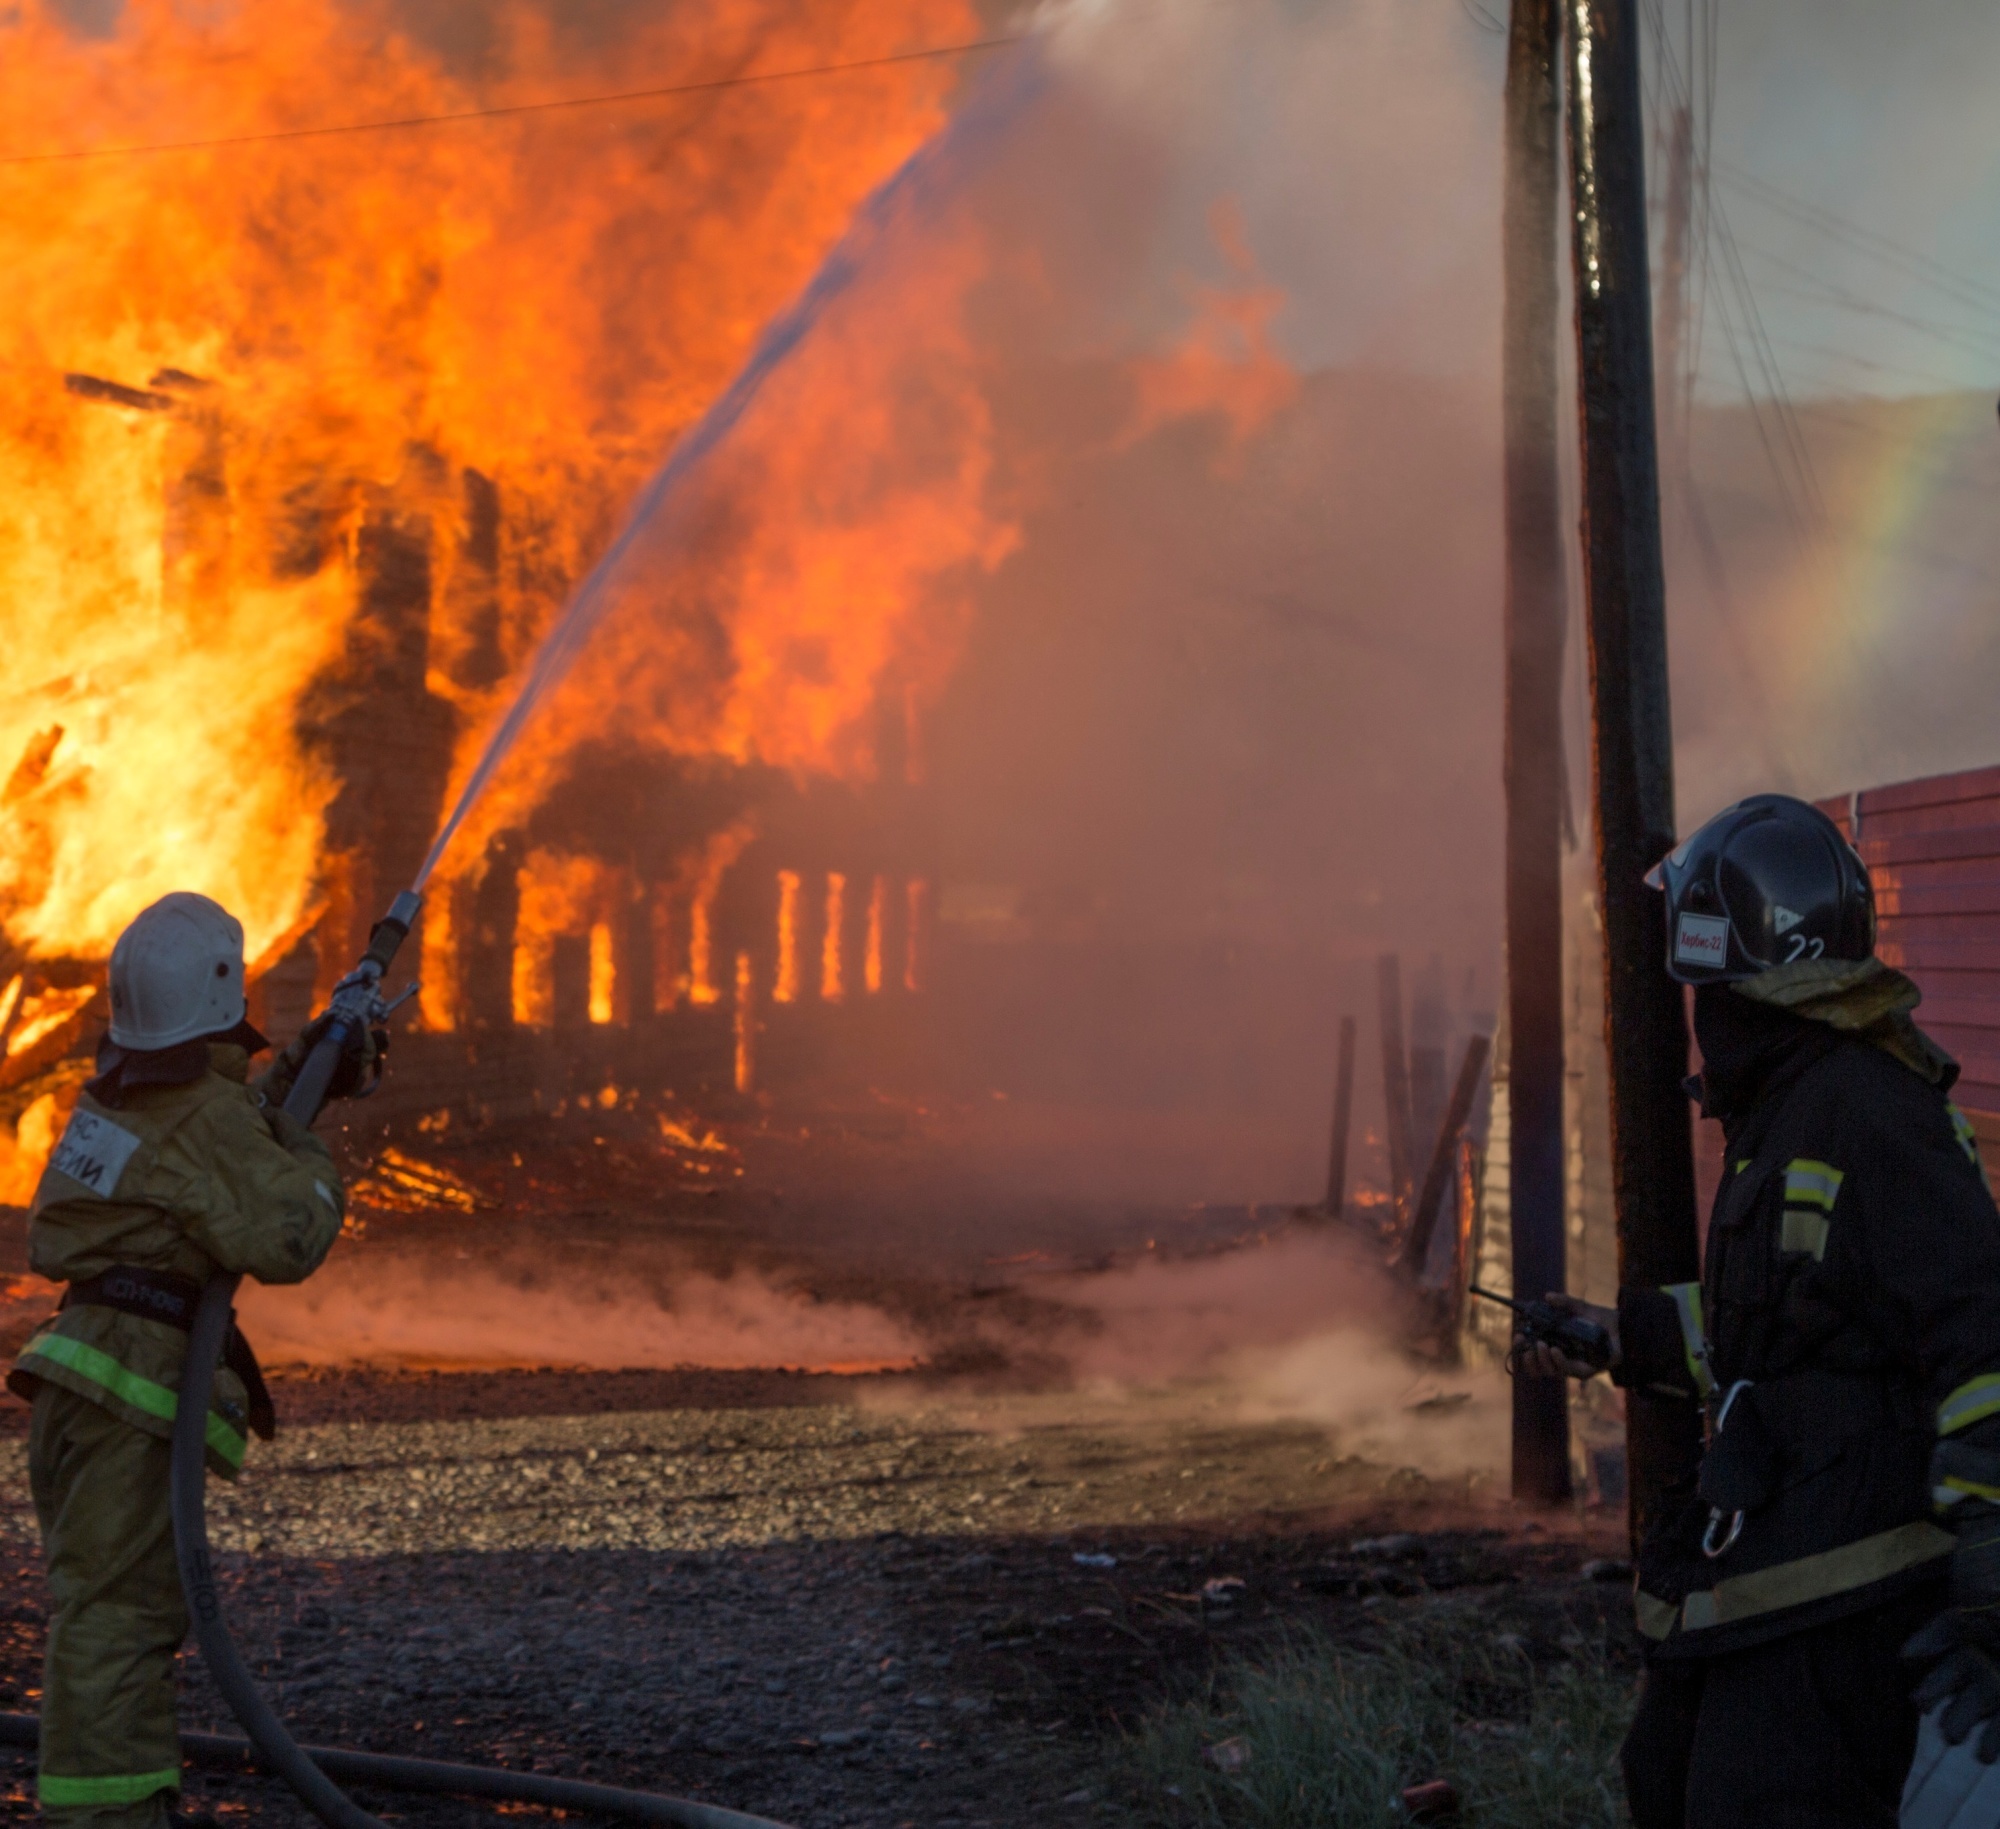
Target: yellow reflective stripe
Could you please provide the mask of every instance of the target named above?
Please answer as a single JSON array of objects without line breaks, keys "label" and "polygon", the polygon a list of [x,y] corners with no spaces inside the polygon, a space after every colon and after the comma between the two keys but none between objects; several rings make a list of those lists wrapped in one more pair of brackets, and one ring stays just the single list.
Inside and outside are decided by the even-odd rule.
[{"label": "yellow reflective stripe", "polygon": [[1818,1206],[1831,1213],[1845,1173],[1827,1163],[1810,1159],[1794,1159],[1785,1170],[1785,1199],[1787,1204]]},{"label": "yellow reflective stripe", "polygon": [[1970,1379],[1950,1393],[1939,1406],[1937,1427],[1939,1435],[1947,1435],[2000,1411],[2000,1375],[1986,1374]]},{"label": "yellow reflective stripe", "polygon": [[[178,1399],[175,1391],[134,1373],[101,1350],[61,1334],[46,1334],[35,1340],[20,1355],[22,1362],[38,1357],[60,1365],[142,1412],[172,1422]],[[206,1419],[206,1444],[233,1470],[241,1466],[247,1447],[246,1437],[211,1410]]]},{"label": "yellow reflective stripe", "polygon": [[1956,1138],[1971,1163],[1976,1167],[1980,1166],[1980,1157],[1975,1129],[1963,1111],[1954,1104],[1948,1104],[1948,1110]]},{"label": "yellow reflective stripe", "polygon": [[45,1806],[66,1807],[97,1805],[123,1805],[141,1802],[163,1789],[179,1790],[181,1783],[181,1769],[177,1765],[152,1772],[85,1777],[40,1773],[37,1788],[40,1802]]},{"label": "yellow reflective stripe", "polygon": [[1676,1305],[1688,1368],[1698,1394],[1705,1399],[1713,1395],[1716,1385],[1709,1363],[1709,1351],[1703,1316],[1701,1286],[1697,1281],[1663,1286],[1663,1292],[1672,1298]]},{"label": "yellow reflective stripe", "polygon": [[1679,1609],[1672,1603],[1638,1589],[1635,1593],[1635,1613],[1637,1627],[1646,1638],[1662,1641],[1671,1634],[1679,1616]]},{"label": "yellow reflective stripe", "polygon": [[1817,1260],[1823,1260],[1831,1223],[1826,1215],[1799,1208],[1788,1207],[1783,1211],[1780,1241],[1781,1252],[1809,1252]]},{"label": "yellow reflective stripe", "polygon": [[1820,1553],[1720,1581],[1713,1589],[1689,1594],[1682,1608],[1682,1624],[1689,1632],[1725,1625],[1862,1587],[1909,1568],[1948,1555],[1957,1541],[1955,1533],[1927,1521],[1917,1521]]},{"label": "yellow reflective stripe", "polygon": [[2000,1504],[2000,1487],[1987,1485],[1957,1476],[1949,1476],[1933,1488],[1933,1502],[1940,1509],[1949,1508],[1968,1496]]}]

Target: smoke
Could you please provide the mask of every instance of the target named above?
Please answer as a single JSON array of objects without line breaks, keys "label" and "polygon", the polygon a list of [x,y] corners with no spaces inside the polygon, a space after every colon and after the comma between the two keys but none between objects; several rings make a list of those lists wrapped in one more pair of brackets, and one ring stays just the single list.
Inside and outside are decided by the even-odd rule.
[{"label": "smoke", "polygon": [[463,1256],[451,1263],[379,1258],[355,1250],[338,1254],[307,1283],[294,1287],[245,1286],[237,1305],[245,1329],[268,1364],[363,1365],[462,1370],[537,1366],[586,1369],[771,1368],[851,1372],[905,1369],[922,1357],[923,1345],[910,1328],[875,1307],[819,1301],[742,1266],[720,1275],[685,1269],[664,1289],[584,1275],[530,1276]]},{"label": "smoke", "polygon": [[[1066,1311],[1053,1325],[1016,1337],[1003,1327],[987,1330],[998,1343],[1033,1348],[1060,1361],[1074,1395],[1064,1414],[1094,1413],[1250,1424],[1292,1422],[1323,1428],[1340,1453],[1438,1475],[1493,1471],[1506,1462],[1508,1403],[1507,1382],[1492,1365],[1440,1368],[1412,1359],[1397,1335],[1409,1298],[1352,1234],[1292,1229],[1245,1248],[1176,1261],[1150,1257],[1107,1272],[1036,1277],[1027,1286]],[[890,1388],[869,1393],[870,1404],[912,1402],[914,1393]]]},{"label": "smoke", "polygon": [[[301,1287],[245,1286],[237,1306],[265,1364],[461,1371],[543,1367],[596,1370],[781,1368],[846,1373],[907,1371],[978,1346],[1040,1392],[1065,1391],[1065,1415],[1162,1422],[1304,1423],[1325,1430],[1340,1453],[1444,1476],[1499,1466],[1506,1445],[1504,1380],[1489,1368],[1437,1370],[1409,1359],[1392,1337],[1404,1296],[1350,1237],[1292,1230],[1246,1248],[1172,1262],[1151,1257],[1108,1271],[1023,1278],[1030,1307],[1008,1319],[985,1318],[979,1303],[921,1325],[861,1299],[824,1301],[745,1264],[723,1272],[653,1265],[623,1281],[587,1272],[555,1278],[460,1255],[344,1250]],[[939,1385],[928,1380],[857,1387],[857,1402],[894,1408],[936,1401]]]}]

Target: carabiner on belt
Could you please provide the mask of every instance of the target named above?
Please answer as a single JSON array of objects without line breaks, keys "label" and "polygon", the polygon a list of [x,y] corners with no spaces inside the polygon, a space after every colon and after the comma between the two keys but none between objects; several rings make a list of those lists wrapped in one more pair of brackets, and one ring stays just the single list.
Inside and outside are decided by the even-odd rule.
[{"label": "carabiner on belt", "polygon": [[[1717,1559],[1727,1552],[1739,1538],[1745,1522],[1745,1513],[1740,1509],[1727,1514],[1719,1507],[1711,1506],[1709,1519],[1701,1540],[1702,1553],[1709,1559]],[[1711,1441],[1722,1434],[1731,1407],[1738,1396],[1752,1385],[1753,1381],[1740,1378],[1732,1384],[1723,1398],[1716,1414]],[[1720,1543],[1715,1542],[1716,1533],[1726,1516],[1728,1520],[1727,1532]]]}]

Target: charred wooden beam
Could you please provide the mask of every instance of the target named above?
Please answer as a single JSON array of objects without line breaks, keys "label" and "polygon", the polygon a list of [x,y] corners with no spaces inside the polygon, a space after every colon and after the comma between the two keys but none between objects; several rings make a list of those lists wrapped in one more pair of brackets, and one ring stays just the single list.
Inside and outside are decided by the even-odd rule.
[{"label": "charred wooden beam", "polygon": [[1490,1046],[1488,1037],[1476,1034],[1468,1040],[1457,1080],[1437,1133],[1422,1185],[1413,1205],[1411,1223],[1397,1262],[1404,1273],[1414,1281],[1422,1276],[1445,1191],[1453,1178],[1460,1137],[1466,1126]]},{"label": "charred wooden beam", "polygon": [[156,412],[170,410],[177,404],[171,395],[139,389],[89,374],[70,372],[63,376],[64,388],[72,394],[83,398],[143,411]]}]

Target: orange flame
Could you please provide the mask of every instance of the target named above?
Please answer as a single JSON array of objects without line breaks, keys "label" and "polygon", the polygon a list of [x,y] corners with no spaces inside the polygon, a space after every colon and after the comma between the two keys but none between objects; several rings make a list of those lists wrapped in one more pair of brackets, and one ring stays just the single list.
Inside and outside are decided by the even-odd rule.
[{"label": "orange flame", "polygon": [[779,895],[777,921],[778,958],[773,994],[774,1002],[791,1003],[798,998],[800,975],[798,921],[802,878],[797,871],[779,870],[777,878]]},{"label": "orange flame", "polygon": [[734,1085],[737,1092],[746,1094],[754,1090],[756,1073],[756,1047],[759,1025],[756,1007],[756,986],[751,954],[740,950],[735,959],[734,1046]]},{"label": "orange flame", "polygon": [[844,956],[843,939],[846,877],[840,872],[829,872],[826,882],[825,915],[822,944],[820,995],[824,1001],[838,1002],[844,999]]},{"label": "orange flame", "polygon": [[[339,721],[401,667],[455,725],[460,767],[642,477],[741,365],[759,325],[799,290],[867,192],[940,126],[951,64],[906,60],[795,83],[440,126],[0,168],[0,238],[14,283],[0,312],[0,611],[11,667],[0,709],[0,927],[17,956],[102,958],[126,920],[166,889],[201,888],[241,916],[255,958],[313,908],[328,819],[353,772]],[[556,707],[484,830],[533,805],[584,737],[854,773],[868,767],[867,718],[885,666],[936,682],[954,652],[958,605],[932,601],[928,579],[1003,552],[1012,534],[985,516],[984,411],[969,386],[935,409],[956,417],[959,455],[942,464],[897,463],[896,338],[836,324],[788,385],[785,438],[750,438],[719,485],[750,503],[704,576],[647,628],[628,628]],[[129,0],[109,36],[75,33],[50,0],[27,0],[0,24],[0,114],[8,153],[205,139],[486,108],[746,72],[851,63],[978,35],[970,0],[723,0],[609,26],[500,0],[475,56],[452,51],[382,3],[306,0],[273,11]],[[883,309],[948,347],[978,253],[969,241],[914,276]],[[412,633],[367,599],[370,532],[387,526],[413,558],[430,606]]]},{"label": "orange flame", "polygon": [[872,995],[880,992],[883,985],[883,957],[888,891],[887,878],[877,875],[873,880],[867,914],[864,957],[864,983],[866,991]]}]

